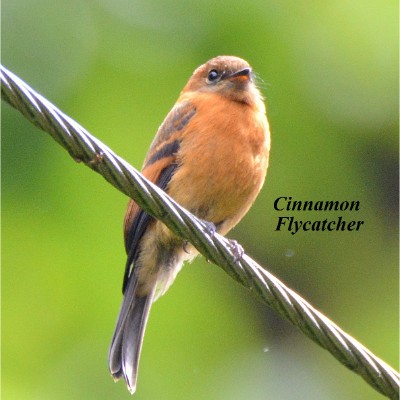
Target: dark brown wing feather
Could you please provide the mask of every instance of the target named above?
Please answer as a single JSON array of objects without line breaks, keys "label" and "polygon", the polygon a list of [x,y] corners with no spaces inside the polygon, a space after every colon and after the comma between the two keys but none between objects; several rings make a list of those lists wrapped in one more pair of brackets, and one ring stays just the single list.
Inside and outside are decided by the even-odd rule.
[{"label": "dark brown wing feather", "polygon": [[[167,186],[177,167],[176,159],[176,155],[179,151],[181,132],[195,114],[196,110],[188,101],[183,103],[178,103],[170,112],[160,127],[146,157],[142,172],[145,177],[165,191]],[[140,241],[146,230],[149,225],[154,219],[140,208],[133,200],[131,200],[126,213],[124,223],[124,230],[125,248],[128,256],[125,271],[123,283],[123,293],[130,277]]]},{"label": "dark brown wing feather", "polygon": [[167,116],[161,125],[151,145],[146,157],[143,168],[143,171],[149,166],[162,158],[171,156],[171,155],[176,153],[179,149],[179,144],[181,137],[181,131],[185,128],[196,112],[196,109],[189,100],[181,103],[176,104]]}]

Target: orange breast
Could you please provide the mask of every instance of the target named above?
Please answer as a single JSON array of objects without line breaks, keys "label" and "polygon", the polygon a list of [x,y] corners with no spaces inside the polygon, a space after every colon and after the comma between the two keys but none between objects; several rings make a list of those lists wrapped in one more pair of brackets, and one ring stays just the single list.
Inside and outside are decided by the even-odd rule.
[{"label": "orange breast", "polygon": [[243,216],[254,201],[263,184],[268,164],[269,140],[268,123],[264,113],[245,104],[231,101],[212,93],[204,93],[193,98],[197,111],[195,117],[190,121],[184,133],[177,159],[181,165],[173,177],[168,187],[168,193],[181,204],[199,217],[215,223],[226,222],[220,233],[225,233],[235,225]]}]

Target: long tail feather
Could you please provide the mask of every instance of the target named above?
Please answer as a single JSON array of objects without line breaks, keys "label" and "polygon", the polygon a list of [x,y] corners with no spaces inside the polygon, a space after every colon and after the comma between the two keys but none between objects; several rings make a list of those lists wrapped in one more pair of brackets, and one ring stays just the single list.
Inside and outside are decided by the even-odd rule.
[{"label": "long tail feather", "polygon": [[154,290],[146,296],[140,297],[136,296],[136,282],[132,278],[128,283],[121,308],[109,353],[109,369],[115,380],[124,377],[130,393],[135,393],[136,386],[140,353],[142,346],[144,333],[154,295]]}]

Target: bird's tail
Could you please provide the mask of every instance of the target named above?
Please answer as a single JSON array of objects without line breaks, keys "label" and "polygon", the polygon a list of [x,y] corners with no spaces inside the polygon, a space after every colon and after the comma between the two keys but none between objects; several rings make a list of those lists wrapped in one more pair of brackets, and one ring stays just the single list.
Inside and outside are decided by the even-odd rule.
[{"label": "bird's tail", "polygon": [[127,384],[129,390],[132,394],[135,393],[140,353],[145,329],[150,309],[154,296],[154,290],[148,295],[142,297],[136,296],[136,282],[131,278],[125,291],[124,298],[118,318],[109,353],[109,369],[115,380],[119,380],[122,376]]}]

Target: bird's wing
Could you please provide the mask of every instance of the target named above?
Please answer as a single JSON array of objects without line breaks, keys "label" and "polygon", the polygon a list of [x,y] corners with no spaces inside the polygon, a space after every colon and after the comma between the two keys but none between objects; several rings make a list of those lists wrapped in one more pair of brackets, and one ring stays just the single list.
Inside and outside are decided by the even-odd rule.
[{"label": "bird's wing", "polygon": [[[158,131],[156,136],[151,145],[145,160],[142,172],[143,175],[162,189],[165,190],[178,165],[176,161],[176,155],[179,149],[182,132],[196,112],[195,107],[189,102],[183,102],[176,105],[167,116]],[[130,277],[137,252],[139,243],[147,228],[154,220],[151,216],[139,208],[140,207],[131,199],[126,213],[124,223],[124,230],[125,248],[128,256],[125,271],[123,285],[123,293]]]}]

